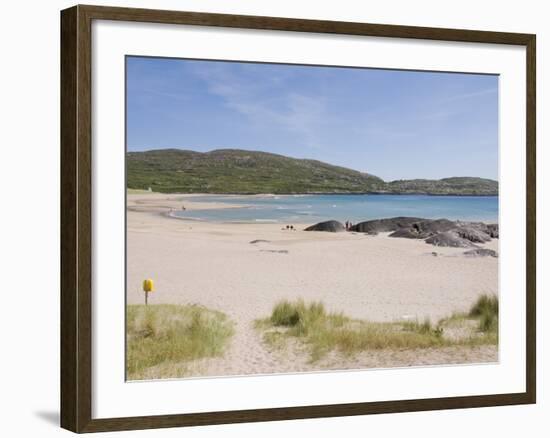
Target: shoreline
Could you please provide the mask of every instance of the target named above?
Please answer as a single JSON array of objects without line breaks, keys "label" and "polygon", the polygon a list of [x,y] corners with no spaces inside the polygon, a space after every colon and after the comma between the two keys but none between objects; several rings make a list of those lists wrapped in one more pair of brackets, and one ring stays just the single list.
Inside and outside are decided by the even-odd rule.
[{"label": "shoreline", "polygon": [[[385,192],[381,191],[375,192],[305,192],[263,193],[234,192],[222,193],[200,193],[192,192],[188,193],[168,192],[148,192],[143,189],[143,194],[150,193],[154,193],[164,195],[191,196],[277,196],[316,196],[353,195],[370,195],[377,196],[381,195],[412,196],[432,196],[451,197],[456,196],[478,198],[489,197],[498,198],[500,193],[486,193],[482,194],[478,193],[441,193],[419,192]],[[137,191],[141,189],[128,189],[127,190]]]},{"label": "shoreline", "polygon": [[[252,220],[214,220],[181,216],[174,214],[179,211],[203,211],[233,209],[251,209],[254,204],[234,204],[230,202],[216,201],[196,201],[192,198],[212,198],[227,197],[228,199],[245,197],[250,198],[263,199],[278,198],[284,196],[292,197],[317,196],[316,194],[300,194],[282,195],[269,193],[250,195],[198,193],[188,194],[167,194],[155,192],[145,192],[143,193],[127,193],[127,210],[155,213],[159,213],[168,218],[185,221],[214,223],[221,224],[275,224],[284,225],[288,223],[304,226],[314,225],[316,223],[328,220],[338,220],[333,217],[316,220],[295,220],[264,219]],[[457,222],[477,222],[487,224],[498,224],[500,220],[472,219],[445,218]],[[374,218],[366,218],[355,223],[380,219],[388,219],[393,216],[381,216]],[[426,219],[441,219],[441,217],[425,218]],[[448,195],[452,196],[463,196],[461,195]]]}]

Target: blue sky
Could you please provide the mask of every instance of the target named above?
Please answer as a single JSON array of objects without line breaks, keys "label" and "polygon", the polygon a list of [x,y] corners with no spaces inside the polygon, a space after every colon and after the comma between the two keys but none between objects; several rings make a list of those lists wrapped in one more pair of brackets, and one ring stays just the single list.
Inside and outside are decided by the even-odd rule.
[{"label": "blue sky", "polygon": [[374,174],[386,180],[417,178],[439,178],[453,176],[475,176],[498,179],[498,77],[487,75],[302,66],[134,57],[127,57],[127,144],[129,152],[165,148],[177,148],[204,151],[225,148],[260,150],[300,158],[311,158]]}]

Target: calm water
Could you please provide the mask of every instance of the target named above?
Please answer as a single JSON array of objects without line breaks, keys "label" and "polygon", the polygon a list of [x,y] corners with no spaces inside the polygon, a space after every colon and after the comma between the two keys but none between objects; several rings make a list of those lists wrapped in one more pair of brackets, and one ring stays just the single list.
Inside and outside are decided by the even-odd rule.
[{"label": "calm water", "polygon": [[[231,196],[217,195],[195,197],[191,199],[202,202],[222,202],[242,206],[242,208],[187,211],[178,211],[174,214],[180,217],[220,222],[265,222],[288,223],[314,223],[325,220],[334,219],[343,222],[347,220],[358,222],[365,220],[401,216],[412,216],[426,218],[445,218],[453,220],[461,220],[498,221],[498,196],[439,196],[405,195],[288,195],[259,197],[255,196]],[[185,206],[185,197],[181,201]]]}]

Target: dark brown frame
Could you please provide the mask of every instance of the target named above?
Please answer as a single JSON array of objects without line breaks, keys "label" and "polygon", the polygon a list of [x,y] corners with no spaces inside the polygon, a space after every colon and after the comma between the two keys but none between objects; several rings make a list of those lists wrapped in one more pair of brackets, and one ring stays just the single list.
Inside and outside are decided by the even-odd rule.
[{"label": "dark brown frame", "polygon": [[[536,76],[535,71],[536,35],[526,34],[372,24],[266,17],[89,6],[80,5],[61,11],[61,427],[76,432],[90,432],[297,419],[508,405],[536,403],[536,397],[536,155],[535,146]],[[118,418],[92,419],[92,338],[91,251],[92,243],[91,188],[91,26],[92,20],[111,20],[305,32],[500,44],[525,46],[527,55],[526,70],[527,79],[526,96],[527,203],[526,278],[526,392],[517,393],[313,406]]]}]

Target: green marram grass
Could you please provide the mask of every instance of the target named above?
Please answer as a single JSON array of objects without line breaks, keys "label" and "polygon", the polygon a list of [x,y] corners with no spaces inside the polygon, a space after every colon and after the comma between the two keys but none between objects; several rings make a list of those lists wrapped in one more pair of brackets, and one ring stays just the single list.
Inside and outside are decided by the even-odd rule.
[{"label": "green marram grass", "polygon": [[499,306],[498,297],[489,295],[482,295],[474,304],[471,308],[469,314],[470,317],[479,319],[479,329],[481,332],[492,333],[498,333],[498,324]]},{"label": "green marram grass", "polygon": [[[266,344],[279,348],[283,347],[285,339],[294,338],[304,342],[309,348],[312,362],[318,360],[331,351],[337,351],[346,355],[352,355],[363,351],[387,349],[397,350],[431,348],[464,345],[474,346],[483,345],[496,345],[498,341],[498,301],[496,297],[482,296],[472,308],[470,314],[458,313],[441,320],[434,326],[429,319],[423,321],[389,322],[374,322],[350,318],[342,313],[328,312],[322,302],[306,303],[302,300],[292,301],[283,300],[275,305],[270,316],[256,321],[256,328],[264,331],[263,338]],[[458,338],[445,337],[446,328],[464,327],[466,334]],[[473,331],[469,329],[471,321],[478,321],[478,330]],[[495,300],[497,304],[495,313]]]},{"label": "green marram grass", "polygon": [[222,355],[233,334],[233,324],[223,313],[195,305],[127,305],[127,377],[130,381],[145,378],[150,374],[150,370],[154,368],[153,374],[155,378],[174,377],[179,373],[184,372],[186,363],[198,359]]}]

